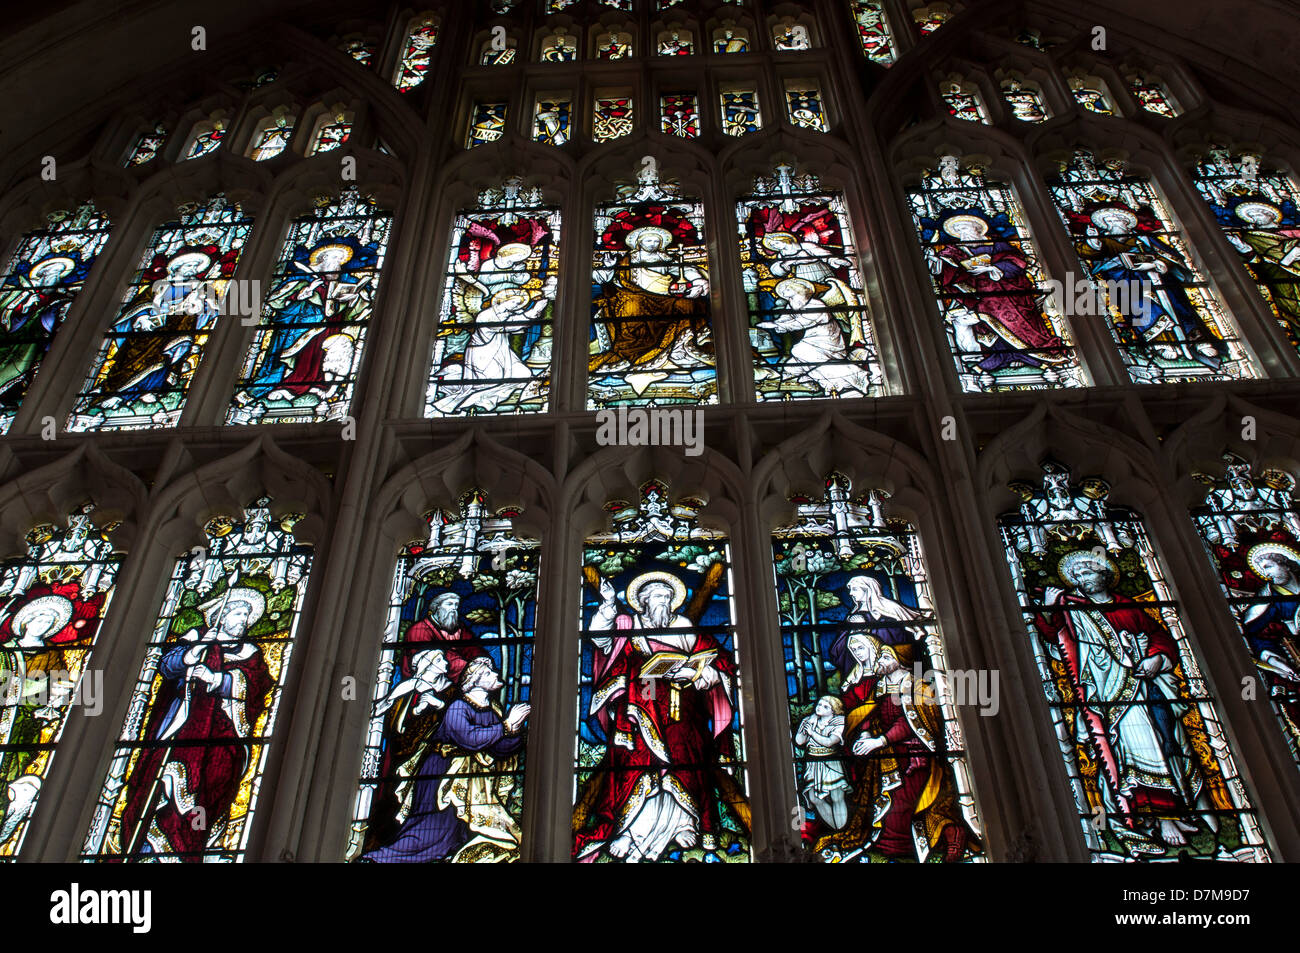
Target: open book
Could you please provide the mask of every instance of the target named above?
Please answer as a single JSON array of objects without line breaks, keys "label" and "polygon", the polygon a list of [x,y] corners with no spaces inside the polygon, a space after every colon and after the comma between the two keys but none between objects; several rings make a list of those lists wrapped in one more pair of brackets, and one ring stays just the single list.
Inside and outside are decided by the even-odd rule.
[{"label": "open book", "polygon": [[712,662],[718,655],[718,650],[710,649],[689,655],[673,652],[657,652],[647,660],[640,673],[640,679],[672,677],[681,674],[689,674],[692,679],[698,676],[701,670]]}]

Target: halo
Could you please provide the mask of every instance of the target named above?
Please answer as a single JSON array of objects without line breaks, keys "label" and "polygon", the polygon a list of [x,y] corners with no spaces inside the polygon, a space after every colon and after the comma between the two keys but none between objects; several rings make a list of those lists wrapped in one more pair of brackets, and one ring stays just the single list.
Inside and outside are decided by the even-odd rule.
[{"label": "halo", "polygon": [[686,587],[678,578],[667,572],[654,571],[643,574],[633,579],[628,585],[626,591],[626,596],[629,606],[639,614],[643,611],[643,607],[638,597],[641,590],[649,583],[656,582],[666,585],[673,590],[673,597],[670,609],[675,612],[686,600]]},{"label": "halo", "polygon": [[787,231],[774,231],[764,235],[760,242],[761,247],[768,250],[773,250],[773,244],[784,246],[792,244],[798,244],[798,239],[791,233]]},{"label": "halo", "polygon": [[43,260],[32,266],[29,271],[29,276],[36,281],[43,281],[45,273],[57,265],[62,269],[61,273],[55,281],[75,269],[76,264],[70,257],[62,256],[54,256]]},{"label": "halo", "polygon": [[1271,554],[1281,555],[1293,563],[1300,565],[1300,553],[1290,547],[1276,543],[1262,543],[1254,546],[1247,552],[1247,562],[1255,573],[1263,577],[1259,562],[1264,557]]},{"label": "halo", "polygon": [[778,283],[775,287],[776,294],[782,298],[791,297],[787,292],[802,291],[806,297],[812,298],[816,296],[816,289],[813,284],[804,279],[798,278],[786,278]]},{"label": "halo", "polygon": [[211,267],[212,263],[212,258],[204,252],[188,252],[186,253],[178,254],[169,261],[166,266],[169,272],[179,269],[180,265],[193,261],[199,262],[201,267],[197,270],[201,273]]},{"label": "halo", "polygon": [[1252,200],[1239,203],[1234,209],[1234,215],[1244,221],[1249,221],[1242,213],[1243,210],[1257,209],[1263,209],[1268,211],[1275,222],[1281,219],[1282,215],[1280,209],[1272,203]]},{"label": "halo", "polygon": [[34,599],[24,605],[13,615],[10,628],[21,638],[25,636],[25,629],[36,615],[47,612],[53,613],[56,618],[56,624],[45,632],[41,638],[57,633],[67,626],[73,615],[74,609],[72,601],[65,596],[54,594],[48,594]]},{"label": "halo", "polygon": [[665,246],[670,245],[674,239],[672,233],[666,229],[655,226],[644,226],[632,230],[624,237],[625,247],[632,248],[638,245],[641,236],[648,234],[656,234],[661,238]]},{"label": "halo", "polygon": [[1119,570],[1117,565],[1108,557],[1099,558],[1093,550],[1079,550],[1067,554],[1058,564],[1058,575],[1072,586],[1077,586],[1078,582],[1075,573],[1075,567],[1082,563],[1088,563],[1094,565],[1104,563],[1112,579],[1118,575]]},{"label": "halo", "polygon": [[531,246],[521,242],[509,242],[501,245],[497,248],[494,257],[499,258],[504,253],[514,254],[522,252],[525,259],[531,254],[532,250]]},{"label": "halo", "polygon": [[265,598],[261,592],[248,587],[234,587],[206,603],[201,604],[199,608],[209,626],[219,623],[219,617],[214,617],[216,612],[222,608],[236,602],[244,602],[250,605],[250,617],[246,628],[251,628],[265,613]]},{"label": "halo", "polygon": [[988,231],[988,223],[982,218],[975,215],[961,214],[951,216],[943,221],[941,225],[942,230],[954,237],[959,237],[952,230],[951,226],[956,223],[971,223],[977,226],[979,237],[984,237]]},{"label": "halo", "polygon": [[531,302],[532,299],[528,292],[519,288],[505,288],[494,293],[490,299],[491,305],[495,306],[508,300],[522,300],[525,304]]},{"label": "halo", "polygon": [[1126,209],[1113,206],[1104,206],[1093,211],[1089,217],[1093,222],[1099,222],[1101,218],[1121,218],[1126,222],[1125,229],[1130,230],[1136,227],[1138,219],[1134,213]]},{"label": "halo", "polygon": [[348,245],[340,243],[332,243],[315,248],[308,256],[308,264],[313,268],[317,267],[323,254],[331,250],[337,250],[344,253],[344,257],[341,264],[345,264],[354,257],[353,249]]}]

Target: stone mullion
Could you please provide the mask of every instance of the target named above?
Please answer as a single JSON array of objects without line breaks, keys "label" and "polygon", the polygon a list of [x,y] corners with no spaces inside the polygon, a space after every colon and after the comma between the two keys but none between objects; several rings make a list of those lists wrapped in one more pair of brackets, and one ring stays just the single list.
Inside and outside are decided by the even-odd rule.
[{"label": "stone mullion", "polygon": [[[331,794],[321,795],[314,776],[322,766],[327,771],[333,750],[322,745],[319,705],[328,710],[330,695],[340,691],[334,661],[349,637],[379,639],[382,620],[355,618],[351,583],[359,571],[358,553],[350,542],[370,533],[374,518],[370,504],[396,454],[384,419],[385,395],[371,391],[364,400],[354,397],[355,441],[335,482],[337,494],[330,537],[337,543],[316,554],[312,575],[320,579],[315,631],[299,634],[305,657],[297,668],[297,697],[314,701],[314,707],[290,709],[290,724],[281,727],[283,773],[273,804],[264,815],[263,859],[276,859],[284,849],[293,854],[313,849],[310,832],[321,830]],[[401,349],[401,334],[385,333],[386,327],[400,327],[400,317],[412,308],[410,283],[397,280],[385,287],[382,310],[372,319],[363,374],[369,368],[374,387],[390,386],[389,378],[378,370],[392,365],[394,349]],[[426,223],[416,214],[399,215],[385,268],[391,279],[411,272]],[[431,178],[428,160],[418,159],[411,170],[413,183],[405,205],[407,209],[421,208],[427,201],[424,183]],[[363,673],[353,673],[358,680],[358,698],[365,697]],[[324,753],[324,765],[315,762]],[[359,737],[346,742],[356,746]]]}]

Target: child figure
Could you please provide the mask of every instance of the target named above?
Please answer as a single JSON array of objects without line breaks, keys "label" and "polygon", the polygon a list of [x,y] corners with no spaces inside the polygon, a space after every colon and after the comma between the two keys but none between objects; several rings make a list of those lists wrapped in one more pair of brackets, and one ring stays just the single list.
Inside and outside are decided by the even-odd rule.
[{"label": "child figure", "polygon": [[806,755],[811,759],[805,762],[803,793],[818,817],[832,829],[841,830],[848,821],[849,809],[846,797],[851,788],[847,780],[843,762],[837,755],[842,747],[845,728],[844,705],[838,697],[825,695],[818,700],[813,713],[803,718],[795,737],[795,744],[805,748]]}]

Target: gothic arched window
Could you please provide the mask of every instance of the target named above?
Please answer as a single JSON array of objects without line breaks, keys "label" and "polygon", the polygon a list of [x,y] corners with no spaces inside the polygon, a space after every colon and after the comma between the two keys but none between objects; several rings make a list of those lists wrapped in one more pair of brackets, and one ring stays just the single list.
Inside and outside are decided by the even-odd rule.
[{"label": "gothic arched window", "polygon": [[989,120],[978,91],[973,83],[963,82],[957,77],[943,84],[941,95],[951,116],[961,120],[989,124]]},{"label": "gothic arched window", "polygon": [[711,322],[709,265],[702,203],[684,197],[678,184],[660,181],[656,160],[647,156],[640,169],[638,184],[618,187],[618,201],[596,207],[592,284],[593,317],[590,332],[588,410],[627,405],[684,405],[717,403],[716,367]]},{"label": "gothic arched window", "polygon": [[623,89],[596,89],[593,100],[592,138],[597,144],[630,135],[634,128],[634,117],[633,98],[629,90]]},{"label": "gothic arched window", "polygon": [[167,126],[160,122],[151,130],[144,132],[139,136],[125,162],[125,167],[143,165],[153,160],[160,150],[168,134]]},{"label": "gothic arched window", "polygon": [[883,6],[882,0],[849,0],[850,11],[855,23],[863,53],[872,61],[884,66],[890,66],[898,56]]},{"label": "gothic arched window", "polygon": [[1017,78],[1013,77],[1003,81],[1001,85],[1003,96],[1015,119],[1025,122],[1038,123],[1046,121],[1051,115],[1043,96],[1036,84],[1026,83]]},{"label": "gothic arched window", "polygon": [[505,133],[508,104],[504,102],[485,102],[477,101],[472,105],[466,142],[466,148],[472,148],[476,146],[498,141]]},{"label": "gothic arched window", "polygon": [[1179,113],[1179,109],[1167,89],[1159,80],[1147,75],[1135,72],[1126,76],[1126,81],[1130,92],[1141,108],[1150,113],[1166,118],[1175,118]]},{"label": "gothic arched window", "polygon": [[1094,861],[1175,861],[1183,858],[1267,862],[1270,853],[1184,628],[1181,615],[1138,513],[1108,504],[1109,485],[1095,477],[1073,482],[1067,468],[1046,460],[1041,488],[1019,482],[1010,486],[1024,501],[1018,511],[1001,516],[1002,539],[1089,851]]},{"label": "gothic arched window", "polygon": [[1121,159],[1098,163],[1090,151],[1078,150],[1047,183],[1088,277],[1101,292],[1098,304],[1105,309],[1113,336],[1117,340],[1133,381],[1140,383],[1253,378],[1257,375],[1242,347],[1235,325],[1195,263],[1177,225],[1148,178],[1132,172]]},{"label": "gothic arched window", "polygon": [[520,848],[526,738],[535,627],[539,548],[536,540],[516,539],[512,527],[513,510],[490,511],[485,494],[475,489],[461,497],[459,513],[435,511],[428,514],[429,535],[403,548],[393,580],[347,858],[376,862],[496,862],[517,860]]},{"label": "gothic arched window", "polygon": [[143,429],[174,426],[180,419],[191,384],[253,223],[240,207],[219,193],[204,203],[191,203],[178,208],[179,217],[160,226],[154,233],[129,286],[116,319],[107,330],[68,421],[67,430]]},{"label": "gothic arched window", "polygon": [[315,212],[294,222],[284,243],[257,331],[246,355],[226,421],[230,424],[313,422],[342,419],[348,412],[383,267],[392,221],[391,214],[377,207],[374,199],[354,188],[345,190],[336,201],[327,196],[318,199]]},{"label": "gothic arched window", "polygon": [[757,177],[753,193],[737,205],[742,273],[749,309],[756,389],[760,400],[803,398],[880,396],[884,385],[857,259],[852,231],[843,194],[823,189],[814,174],[794,175],[792,167],[781,165],[772,176]]},{"label": "gothic arched window", "polygon": [[1074,100],[1085,110],[1098,115],[1111,116],[1117,115],[1113,102],[1102,81],[1093,76],[1073,75],[1067,79]]},{"label": "gothic arched window", "polygon": [[327,114],[320,119],[307,150],[307,155],[311,156],[335,150],[345,144],[351,136],[352,124],[348,113],[342,111],[332,115]]},{"label": "gothic arched window", "polygon": [[988,181],[979,166],[963,170],[957,156],[944,156],[936,168],[925,171],[919,187],[909,192],[911,207],[963,391],[984,392],[1085,386],[1087,381],[1072,343],[1069,329],[1050,293],[1050,285],[1028,233],[1022,209],[1011,186]]},{"label": "gothic arched window", "polygon": [[788,120],[794,127],[819,132],[829,132],[829,121],[820,85],[816,80],[789,79],[785,81],[784,86]]},{"label": "gothic arched window", "polygon": [[535,101],[532,136],[533,140],[544,144],[562,146],[572,139],[573,104],[572,95],[569,91],[539,93]]},{"label": "gothic arched window", "polygon": [[683,498],[670,506],[665,484],[653,480],[642,487],[638,502],[611,501],[612,529],[587,538],[583,551],[578,740],[575,765],[574,858],[579,861],[744,862],[750,860],[751,814],[748,800],[730,554],[726,536],[697,525],[701,500]]},{"label": "gothic arched window", "polygon": [[1228,149],[1210,149],[1195,168],[1194,175],[1198,190],[1209,204],[1224,235],[1240,254],[1242,261],[1294,347],[1300,350],[1300,192],[1291,176],[1274,167],[1261,167],[1259,157],[1247,152],[1233,156]]},{"label": "gothic arched window", "polygon": [[271,516],[269,498],[252,501],[240,518],[216,517],[206,525],[207,543],[178,557],[82,851],[83,861],[120,859],[227,863],[243,859],[292,649],[311,560],[311,547],[295,543],[291,530],[299,515]]},{"label": "gothic arched window", "polygon": [[1284,470],[1269,468],[1255,476],[1249,462],[1231,453],[1225,453],[1226,475],[1195,474],[1198,480],[1209,487],[1203,504],[1193,509],[1194,518],[1233,615],[1255,661],[1268,698],[1283,729],[1293,757],[1300,763],[1300,702],[1295,689],[1300,680],[1300,659],[1295,640],[1296,619],[1300,608],[1300,504],[1295,497],[1296,479]]},{"label": "gothic arched window", "polygon": [[426,417],[545,412],[549,405],[553,312],[558,276],[561,222],[559,209],[543,206],[541,190],[523,187],[522,180],[513,177],[498,187],[481,192],[478,207],[461,211],[455,219],[424,412]]},{"label": "gothic arched window", "polygon": [[392,84],[401,92],[408,92],[425,81],[431,58],[431,50],[436,44],[439,37],[439,25],[436,17],[428,17],[413,23],[406,36],[403,49]]},{"label": "gothic arched window", "polygon": [[23,235],[0,279],[0,407],[0,433],[7,432],[58,329],[83,286],[90,269],[107,240],[110,228],[109,219],[89,202],[74,210],[50,214],[48,226]]},{"label": "gothic arched window", "polygon": [[86,668],[111,598],[121,558],[108,540],[117,523],[95,526],[90,517],[95,505],[89,501],[69,514],[66,527],[40,523],[27,534],[27,555],[0,562],[0,676],[0,777],[8,788],[0,828],[0,861],[17,857],[72,705],[84,706],[88,715],[98,714],[104,703],[103,671]]},{"label": "gothic arched window", "polygon": [[213,152],[218,149],[225,136],[227,131],[225,118],[215,118],[197,124],[192,131],[190,138],[178,159],[180,161],[195,159]]},{"label": "gothic arched window", "polygon": [[279,155],[287,148],[294,130],[295,116],[278,110],[279,114],[263,122],[254,134],[248,156],[255,161],[266,161]]},{"label": "gothic arched window", "polygon": [[[901,860],[957,862],[982,855],[981,830],[955,705],[995,704],[997,684],[977,686],[949,671],[917,534],[906,521],[884,515],[886,492],[876,489],[855,492],[847,476],[832,472],[822,501],[796,497],[796,522],[773,531],[773,557],[797,785],[803,810],[798,812],[804,847],[824,862]],[[889,763],[920,762],[891,784]]]},{"label": "gothic arched window", "polygon": [[700,118],[698,96],[693,92],[673,92],[660,95],[660,104],[661,132],[683,138],[697,138],[700,134]]}]

